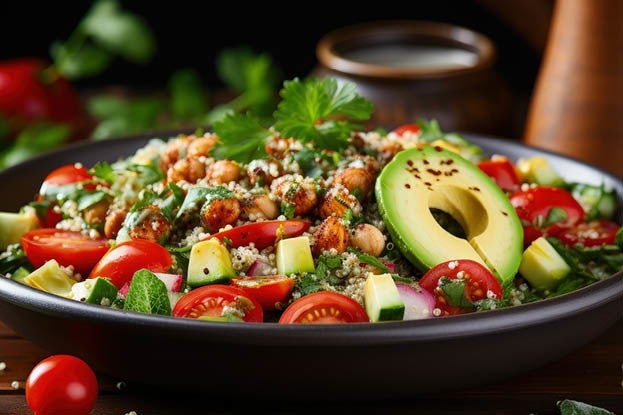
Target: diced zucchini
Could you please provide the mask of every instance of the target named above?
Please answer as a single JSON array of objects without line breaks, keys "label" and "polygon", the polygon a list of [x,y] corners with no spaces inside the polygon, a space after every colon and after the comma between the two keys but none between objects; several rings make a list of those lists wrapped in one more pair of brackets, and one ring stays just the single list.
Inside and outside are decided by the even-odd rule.
[{"label": "diced zucchini", "polygon": [[11,278],[13,280],[17,282],[23,283],[24,278],[30,275],[31,271],[26,268],[22,266],[12,273]]},{"label": "diced zucchini", "polygon": [[23,213],[18,213],[0,212],[0,250],[4,250],[11,244],[19,243],[22,236],[26,233],[39,227],[39,223],[36,215],[33,211],[28,211]]},{"label": "diced zucchini", "polygon": [[72,286],[72,299],[85,302],[85,303],[103,305],[110,305],[116,300],[118,289],[111,283],[109,279],[101,277],[98,277],[93,279],[88,279],[81,282],[77,283]]},{"label": "diced zucchini", "polygon": [[314,272],[315,268],[311,251],[309,238],[305,236],[295,237],[296,238],[283,239],[278,242],[276,250],[276,260],[278,273],[282,275],[300,274],[306,272]]},{"label": "diced zucchini", "polygon": [[541,156],[534,156],[529,158],[522,158],[517,161],[517,167],[524,180],[531,183],[535,183],[539,185],[554,186],[562,186],[566,183],[561,176],[556,171],[547,159]]},{"label": "diced zucchini", "polygon": [[231,259],[228,250],[222,245],[218,239],[213,238],[196,243],[191,250],[188,267],[187,282],[189,286],[194,287],[210,284],[218,282],[227,281],[236,275],[232,265]]},{"label": "diced zucchini", "polygon": [[554,289],[572,270],[560,255],[553,246],[549,243],[545,237],[539,237],[524,251],[518,272],[536,289],[542,291]]},{"label": "diced zucchini", "polygon": [[71,296],[72,286],[77,282],[69,277],[67,273],[63,271],[57,261],[52,259],[46,262],[45,263],[23,279],[23,283],[30,286],[46,292],[65,297]]},{"label": "diced zucchini", "polygon": [[404,316],[405,306],[391,274],[381,274],[377,275],[370,273],[367,278],[364,287],[364,300],[365,308],[370,319],[373,322],[396,320],[402,320]]}]

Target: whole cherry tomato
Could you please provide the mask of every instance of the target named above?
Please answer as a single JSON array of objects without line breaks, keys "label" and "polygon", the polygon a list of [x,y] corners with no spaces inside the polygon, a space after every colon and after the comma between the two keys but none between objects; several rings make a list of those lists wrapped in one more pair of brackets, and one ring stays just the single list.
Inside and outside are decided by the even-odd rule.
[{"label": "whole cherry tomato", "polygon": [[84,112],[78,95],[69,82],[50,69],[50,64],[41,59],[33,58],[24,58],[0,62],[0,114],[9,121],[14,131],[21,129],[25,124],[42,120],[65,123],[73,127],[74,131],[78,130],[84,118]]},{"label": "whole cherry tomato", "polygon": [[25,387],[26,402],[36,415],[88,415],[96,403],[98,395],[98,382],[93,370],[82,359],[69,355],[53,355],[39,362],[33,369],[28,377]]}]

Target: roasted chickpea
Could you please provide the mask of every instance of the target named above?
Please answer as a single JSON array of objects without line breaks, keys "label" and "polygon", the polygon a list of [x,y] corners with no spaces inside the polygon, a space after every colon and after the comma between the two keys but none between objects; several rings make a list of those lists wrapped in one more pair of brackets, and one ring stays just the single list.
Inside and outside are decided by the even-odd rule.
[{"label": "roasted chickpea", "polygon": [[217,141],[217,137],[213,136],[203,137],[197,138],[191,141],[188,146],[187,153],[187,157],[198,158],[202,156],[207,157]]},{"label": "roasted chickpea", "polygon": [[362,212],[362,207],[356,197],[349,193],[348,189],[342,185],[338,184],[335,184],[327,191],[319,206],[319,213],[322,218],[326,218],[331,216],[335,216],[339,218],[343,218],[349,210],[358,215]]},{"label": "roasted chickpea", "polygon": [[90,225],[95,225],[100,224],[105,222],[109,204],[108,200],[103,200],[90,206],[83,211],[83,217],[86,223]]},{"label": "roasted chickpea", "polygon": [[241,205],[238,199],[233,197],[231,198],[224,198],[209,200],[202,207],[200,213],[201,221],[203,226],[208,232],[213,233],[218,232],[219,229],[226,226],[235,224],[241,213]]},{"label": "roasted chickpea", "polygon": [[174,182],[185,181],[189,183],[195,183],[199,180],[205,177],[205,164],[199,160],[194,158],[184,158],[179,160],[167,170],[167,181]]},{"label": "roasted chickpea", "polygon": [[140,219],[130,227],[129,232],[132,239],[145,239],[160,243],[166,240],[170,234],[171,226],[162,213],[159,207],[153,205],[149,205],[136,215]]},{"label": "roasted chickpea", "polygon": [[253,221],[259,219],[274,219],[279,216],[280,212],[278,204],[265,195],[256,195],[244,200],[242,204],[243,213],[246,218]]},{"label": "roasted chickpea", "polygon": [[270,186],[275,179],[283,174],[282,164],[277,160],[272,160],[254,160],[249,163],[246,170],[248,176],[251,184],[257,184]]},{"label": "roasted chickpea", "polygon": [[225,184],[230,182],[239,180],[241,176],[241,168],[236,162],[228,160],[218,160],[209,166],[205,175],[210,182],[214,184]]},{"label": "roasted chickpea", "polygon": [[374,183],[374,176],[369,171],[364,168],[354,167],[349,167],[338,173],[335,177],[334,182],[342,185],[349,190],[350,193],[354,195],[360,196],[360,200],[364,198],[369,194],[373,187]]},{"label": "roasted chickpea", "polygon": [[294,206],[294,216],[301,216],[311,212],[315,207],[318,200],[314,182],[299,175],[286,175],[274,180],[271,186],[271,192],[278,201]]},{"label": "roasted chickpea", "polygon": [[183,137],[179,137],[175,139],[170,140],[163,148],[160,152],[160,161],[162,170],[166,171],[178,161],[186,156],[187,149],[190,143],[194,138],[190,136],[185,136]]},{"label": "roasted chickpea", "polygon": [[111,239],[116,238],[117,235],[122,226],[128,211],[121,209],[116,209],[108,213],[105,220],[104,229],[104,233],[107,238]]},{"label": "roasted chickpea", "polygon": [[348,229],[340,219],[334,216],[332,216],[325,219],[318,228],[314,231],[313,235],[314,243],[312,247],[312,251],[315,256],[319,256],[324,252],[329,251],[334,249],[337,254],[343,253],[348,248],[349,238]]}]

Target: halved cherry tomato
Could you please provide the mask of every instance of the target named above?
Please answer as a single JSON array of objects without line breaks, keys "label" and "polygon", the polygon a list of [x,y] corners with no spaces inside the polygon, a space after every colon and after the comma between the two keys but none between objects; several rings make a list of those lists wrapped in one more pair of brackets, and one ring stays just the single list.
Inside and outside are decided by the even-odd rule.
[{"label": "halved cherry tomato", "polygon": [[235,278],[231,279],[231,284],[243,290],[250,296],[256,299],[261,305],[264,310],[274,310],[277,303],[285,303],[288,299],[294,287],[294,279],[283,275],[273,275],[269,276],[248,276],[240,278]]},{"label": "halved cherry tomato", "polygon": [[278,322],[284,324],[300,323],[305,324],[330,324],[364,322],[369,322],[369,318],[364,308],[356,301],[346,295],[330,291],[321,291],[301,297],[292,303],[284,312]]},{"label": "halved cherry tomato", "polygon": [[583,222],[569,228],[567,228],[556,234],[566,245],[571,246],[578,244],[588,247],[609,244],[614,244],[616,234],[620,227],[619,225],[611,221],[601,219],[588,222]]},{"label": "halved cherry tomato", "polygon": [[[78,164],[68,164],[55,169],[49,173],[44,180],[38,194],[43,197],[51,193],[56,193],[55,188],[66,185],[88,181],[91,181],[95,178],[88,172],[86,168]],[[85,188],[89,188],[88,184]],[[94,188],[94,185],[89,187]]]},{"label": "halved cherry tomato", "polygon": [[480,169],[494,180],[499,187],[506,191],[512,192],[518,190],[521,183],[514,166],[507,158],[500,158],[499,159],[489,160],[478,163],[477,165]]},{"label": "halved cherry tomato", "polygon": [[[44,180],[40,189],[37,200],[41,201],[47,199],[51,202],[44,216],[39,218],[42,227],[55,227],[58,222],[62,219],[62,215],[53,210],[56,205],[56,195],[61,187],[76,183],[89,182],[93,180],[93,176],[88,173],[87,169],[80,165],[72,164],[67,164],[56,169],[49,173]],[[85,185],[85,189],[95,189],[95,184],[90,183]]]},{"label": "halved cherry tomato", "polygon": [[409,133],[416,134],[420,132],[420,127],[416,124],[404,124],[394,129],[393,132],[400,136],[401,136],[406,133]]},{"label": "halved cherry tomato", "polygon": [[[573,226],[582,221],[585,215],[583,208],[570,193],[561,188],[542,186],[538,186],[515,192],[509,196],[511,202],[524,226],[524,246],[528,245],[539,236],[556,234],[563,228]],[[548,218],[554,208],[560,209],[564,212],[563,217],[559,220],[552,222],[548,222]]]},{"label": "halved cherry tomato", "polygon": [[283,237],[292,237],[299,236],[311,226],[311,222],[304,220],[269,220],[271,221],[256,222],[243,225],[211,235],[205,239],[216,238],[233,247],[247,246],[254,242],[256,249],[261,250],[269,246],[274,245],[277,240]]},{"label": "halved cherry tomato", "polygon": [[100,276],[109,278],[114,285],[119,289],[131,280],[135,272],[144,268],[154,272],[167,272],[173,262],[170,254],[165,248],[158,244],[149,240],[137,239],[133,239],[119,244],[106,253],[93,268],[88,278],[95,278]]},{"label": "halved cherry tomato", "polygon": [[91,238],[81,232],[73,231],[61,230],[53,228],[43,228],[31,231],[22,236],[21,243],[25,253],[28,259],[34,267],[39,267],[49,260],[54,259],[61,265],[66,266],[73,265],[76,272],[83,274],[88,273],[91,269],[109,249],[108,240],[102,237],[96,238]]},{"label": "halved cherry tomato", "polygon": [[98,382],[93,370],[82,359],[69,355],[54,355],[40,361],[33,369],[27,379],[25,387],[26,402],[36,415],[52,415],[56,414],[71,415],[85,415],[90,413],[96,403],[98,395]]},{"label": "halved cherry tomato", "polygon": [[471,307],[460,306],[452,303],[452,302],[440,286],[440,280],[445,277],[451,280],[462,280],[464,283],[464,295],[468,302],[473,303],[479,300],[490,298],[501,299],[503,295],[502,288],[499,282],[491,272],[482,265],[472,260],[461,259],[441,263],[435,266],[425,273],[419,282],[420,287],[432,293],[436,299],[436,303],[435,307],[440,310],[442,316],[460,314],[472,311]]},{"label": "halved cherry tomato", "polygon": [[224,317],[223,312],[225,306],[236,311],[233,317],[238,317],[247,322],[263,322],[263,311],[261,306],[258,301],[239,288],[232,286],[215,284],[200,287],[191,291],[180,298],[172,310],[172,315],[178,317],[191,318],[198,319],[203,317],[214,318]]}]

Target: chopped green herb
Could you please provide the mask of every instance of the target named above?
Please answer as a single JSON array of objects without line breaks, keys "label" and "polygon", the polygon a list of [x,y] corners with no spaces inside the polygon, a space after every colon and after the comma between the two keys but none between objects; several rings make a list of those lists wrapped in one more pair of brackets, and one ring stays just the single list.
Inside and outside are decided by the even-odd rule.
[{"label": "chopped green herb", "polygon": [[110,163],[100,161],[95,164],[93,168],[89,170],[89,173],[95,177],[99,178],[105,181],[110,184],[113,184],[116,180],[116,175],[113,168]]},{"label": "chopped green herb", "polygon": [[391,270],[382,262],[378,258],[360,251],[354,249],[350,252],[354,252],[357,256],[359,261],[366,264],[370,265],[378,269],[384,273],[391,273]]},{"label": "chopped green herb", "polygon": [[280,205],[280,209],[282,213],[286,218],[291,219],[294,217],[295,213],[296,206],[295,204],[282,201]]},{"label": "chopped green herb", "polygon": [[451,279],[446,277],[442,277],[439,281],[439,286],[446,295],[448,299],[449,304],[453,306],[464,308],[474,308],[474,304],[468,300],[465,294],[465,282],[459,279]]},{"label": "chopped green herb", "polygon": [[562,401],[557,402],[561,415],[615,415],[614,413],[608,410],[581,402],[567,399]]},{"label": "chopped green herb", "polygon": [[82,189],[77,191],[76,199],[78,210],[81,211],[100,202],[104,200],[108,197],[107,193],[103,191],[90,191]]},{"label": "chopped green herb", "polygon": [[159,166],[154,165],[132,164],[126,167],[127,170],[135,172],[139,174],[139,178],[140,182],[146,185],[155,183],[165,179],[166,176]]},{"label": "chopped green herb", "polygon": [[18,269],[23,266],[29,266],[29,262],[21,245],[16,244],[11,246],[10,246],[6,253],[0,259],[0,274],[4,275],[8,273],[14,273]]},{"label": "chopped green herb", "polygon": [[145,269],[141,269],[135,273],[131,281],[128,293],[125,300],[124,309],[126,310],[149,314],[171,315],[171,307],[165,284],[156,275],[150,271]]}]

